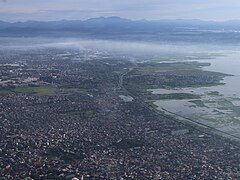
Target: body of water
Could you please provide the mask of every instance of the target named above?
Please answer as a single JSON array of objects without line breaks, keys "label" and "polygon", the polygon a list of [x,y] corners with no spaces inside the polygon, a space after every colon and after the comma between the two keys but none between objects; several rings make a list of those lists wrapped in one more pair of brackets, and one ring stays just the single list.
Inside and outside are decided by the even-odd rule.
[{"label": "body of water", "polygon": [[227,53],[223,56],[219,56],[214,59],[205,60],[199,60],[199,62],[206,62],[211,63],[211,66],[205,67],[202,69],[206,70],[224,73],[234,75],[225,77],[223,81],[226,84],[215,86],[210,87],[184,88],[180,88],[168,90],[166,89],[149,89],[154,94],[159,94],[182,93],[189,93],[199,95],[201,96],[201,99],[181,100],[159,100],[153,103],[161,110],[165,109],[169,111],[194,120],[207,125],[239,137],[240,137],[240,52],[236,52],[232,53]]}]

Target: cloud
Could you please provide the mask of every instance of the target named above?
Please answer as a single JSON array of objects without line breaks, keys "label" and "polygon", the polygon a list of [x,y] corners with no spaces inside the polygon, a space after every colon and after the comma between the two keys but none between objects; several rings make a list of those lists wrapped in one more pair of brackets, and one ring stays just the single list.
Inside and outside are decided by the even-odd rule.
[{"label": "cloud", "polygon": [[[170,55],[174,54],[183,55],[190,55],[203,53],[207,53],[211,51],[216,52],[216,49],[220,50],[221,49],[225,49],[228,47],[222,47],[217,45],[213,45],[184,43],[175,43],[157,42],[153,43],[147,42],[148,43],[142,42],[137,42],[104,40],[92,40],[68,38],[58,38],[60,39],[50,38],[47,39],[43,38],[29,38],[25,39],[19,38],[9,40],[9,38],[7,43],[1,41],[4,41],[4,38],[0,40],[0,45],[1,49],[5,48],[5,49],[28,50],[40,48],[40,49],[45,48],[56,48],[84,50],[88,50],[101,51],[115,54],[139,56],[144,55]],[[24,43],[24,46],[21,45]]]}]

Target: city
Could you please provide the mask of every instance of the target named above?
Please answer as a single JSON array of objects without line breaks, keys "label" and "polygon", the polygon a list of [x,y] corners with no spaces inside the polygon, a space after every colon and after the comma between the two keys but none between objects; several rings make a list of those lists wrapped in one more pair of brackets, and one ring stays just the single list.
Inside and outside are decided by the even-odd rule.
[{"label": "city", "polygon": [[[204,131],[179,121],[173,117],[167,116],[162,112],[154,110],[145,100],[145,96],[139,88],[146,85],[145,81],[141,78],[143,84],[137,82],[137,73],[145,71],[151,66],[158,67],[157,64],[142,63],[133,62],[126,58],[119,58],[103,53],[92,51],[79,51],[72,49],[54,49],[48,48],[29,51],[1,51],[1,59],[0,72],[1,76],[0,105],[0,179],[236,179],[240,178],[239,155],[239,144],[208,131]],[[202,83],[217,84],[223,75],[216,74],[200,80],[190,74],[188,78],[174,78],[178,81],[168,81],[166,76],[165,81],[161,81],[161,75],[158,79],[157,86],[174,86],[181,81],[191,85]],[[148,76],[144,78],[156,78],[157,73]],[[173,66],[183,66],[178,63]],[[170,68],[167,64],[165,68]]]}]

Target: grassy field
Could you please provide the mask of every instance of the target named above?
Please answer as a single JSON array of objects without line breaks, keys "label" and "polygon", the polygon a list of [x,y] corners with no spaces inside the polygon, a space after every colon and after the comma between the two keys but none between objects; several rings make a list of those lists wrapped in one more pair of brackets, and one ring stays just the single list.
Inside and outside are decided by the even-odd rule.
[{"label": "grassy field", "polygon": [[91,118],[95,116],[96,116],[97,112],[94,110],[85,110],[81,111],[76,111],[66,112],[65,114],[73,116],[80,116],[86,118]]},{"label": "grassy field", "polygon": [[201,97],[202,96],[186,93],[172,93],[168,94],[147,94],[146,96],[147,100],[169,100],[174,99],[178,100],[185,99],[200,99]]},{"label": "grassy field", "polygon": [[18,87],[14,88],[2,89],[0,90],[0,94],[16,93],[23,94],[31,94],[41,96],[52,96],[56,95],[57,88],[52,86],[45,86],[35,87],[26,86],[22,87]]}]

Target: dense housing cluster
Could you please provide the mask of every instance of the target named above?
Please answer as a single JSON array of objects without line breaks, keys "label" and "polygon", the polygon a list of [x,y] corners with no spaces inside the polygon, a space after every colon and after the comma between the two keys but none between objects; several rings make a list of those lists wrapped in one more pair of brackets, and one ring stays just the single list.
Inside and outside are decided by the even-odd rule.
[{"label": "dense housing cluster", "polygon": [[[151,109],[143,100],[140,94],[135,95],[132,87],[130,95],[124,79],[130,81],[132,77],[125,77],[132,68],[137,65],[124,59],[120,59],[98,52],[81,52],[70,50],[45,49],[28,52],[21,51],[1,54],[0,72],[1,76],[0,87],[0,179],[116,179],[240,179],[239,154],[239,147],[225,139],[193,128],[182,124],[172,117],[168,117]],[[125,101],[119,96],[132,96],[133,100]],[[214,82],[210,78],[206,77],[207,82]],[[184,79],[177,79],[178,83]]]}]

